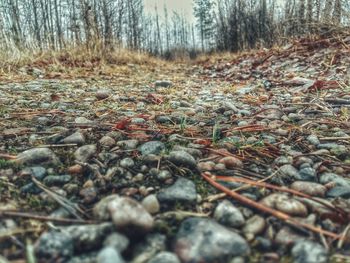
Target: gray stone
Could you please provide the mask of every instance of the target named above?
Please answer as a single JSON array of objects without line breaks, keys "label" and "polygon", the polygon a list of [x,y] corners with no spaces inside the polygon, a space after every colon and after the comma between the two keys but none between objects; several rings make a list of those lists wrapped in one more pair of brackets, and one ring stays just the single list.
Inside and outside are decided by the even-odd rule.
[{"label": "gray stone", "polygon": [[140,141],[133,139],[129,140],[125,140],[119,141],[117,142],[117,146],[118,146],[126,150],[132,150],[136,149],[137,146],[139,142]]},{"label": "gray stone", "polygon": [[65,144],[74,144],[83,145],[85,142],[85,138],[83,134],[80,132],[78,131],[63,139],[61,142]]},{"label": "gray stone", "polygon": [[320,144],[320,142],[317,136],[315,135],[310,135],[307,137],[307,141],[311,144],[316,146]]},{"label": "gray stone", "polygon": [[160,87],[167,88],[172,86],[174,84],[170,81],[166,80],[157,80],[157,82],[156,80],[154,84],[156,88],[157,87]]},{"label": "gray stone", "polygon": [[141,203],[150,214],[154,214],[158,213],[160,209],[160,205],[158,201],[158,200],[155,195],[149,195],[143,199]]},{"label": "gray stone", "polygon": [[95,97],[99,100],[101,100],[105,99],[109,97],[111,93],[109,90],[105,89],[101,89],[99,90],[95,93]]},{"label": "gray stone", "polygon": [[35,246],[35,250],[37,258],[40,259],[46,260],[46,262],[64,262],[73,256],[74,247],[73,244],[73,240],[71,236],[67,233],[63,232],[44,232],[40,237]]},{"label": "gray stone", "polygon": [[316,177],[316,170],[314,168],[310,167],[304,167],[299,170],[299,178],[296,178],[303,181],[315,181]]},{"label": "gray stone", "polygon": [[40,180],[41,180],[45,177],[47,173],[45,168],[40,166],[35,166],[31,167],[28,167],[20,171],[20,176],[32,176],[37,179]]},{"label": "gray stone", "polygon": [[196,168],[197,165],[196,161],[193,156],[192,156],[188,153],[184,151],[171,151],[169,155],[169,160],[175,164],[179,166],[183,166],[191,168]]},{"label": "gray stone", "polygon": [[320,197],[324,197],[327,190],[328,189],[324,186],[320,184],[312,182],[298,181],[296,181],[292,183],[291,188],[292,189],[296,190],[305,194],[312,196]]},{"label": "gray stone", "polygon": [[320,183],[324,184],[331,183],[335,183],[337,187],[338,186],[343,186],[350,187],[350,180],[343,177],[334,173],[323,173],[320,177]]},{"label": "gray stone", "polygon": [[115,248],[111,247],[105,247],[105,248],[101,250],[98,254],[96,262],[99,263],[123,263],[125,262],[121,255],[120,254]]},{"label": "gray stone", "polygon": [[93,214],[94,216],[97,220],[106,221],[111,219],[111,216],[108,210],[108,204],[113,200],[119,197],[117,194],[113,194],[105,197],[98,202],[94,207],[93,210]]},{"label": "gray stone", "polygon": [[125,236],[117,232],[115,232],[111,234],[104,240],[103,244],[105,247],[109,247],[108,246],[112,247],[121,253],[122,252],[125,250],[126,250],[129,245],[129,239]]},{"label": "gray stone", "polygon": [[146,262],[154,257],[158,253],[165,250],[166,248],[166,243],[167,239],[165,235],[154,233],[156,234],[151,234],[147,235],[144,241],[138,244],[135,248],[133,252],[134,258],[131,262],[138,263],[142,262]]},{"label": "gray stone", "polygon": [[79,251],[83,251],[95,249],[100,248],[105,237],[115,229],[112,223],[103,223],[96,225],[75,225],[64,227],[59,227],[62,231],[70,236],[73,240],[75,250]]},{"label": "gray stone", "polygon": [[296,180],[301,177],[297,169],[293,166],[289,164],[287,164],[282,166],[281,166],[278,171],[282,174],[283,178],[286,178],[288,180]]},{"label": "gray stone", "polygon": [[197,194],[195,186],[195,184],[191,181],[187,179],[183,178],[179,178],[173,185],[167,188],[163,189],[158,193],[157,197],[160,202],[174,203],[177,202],[195,202],[197,198]]},{"label": "gray stone", "polygon": [[68,183],[72,178],[72,176],[70,175],[48,175],[50,176],[46,176],[43,181],[46,186],[53,186],[62,185]]},{"label": "gray stone", "polygon": [[132,158],[127,157],[127,158],[122,159],[120,162],[120,166],[124,168],[130,168],[134,167],[135,163]]},{"label": "gray stone", "polygon": [[107,148],[112,147],[116,144],[115,138],[114,140],[112,137],[108,136],[103,136],[99,141],[100,145]]},{"label": "gray stone", "polygon": [[150,141],[143,144],[138,148],[142,155],[154,154],[157,155],[161,153],[165,148],[165,144],[159,141]]},{"label": "gray stone", "polygon": [[183,221],[177,234],[175,240],[174,248],[182,263],[199,262],[226,262],[234,256],[239,256],[248,254],[250,251],[248,243],[238,234],[210,219],[194,218],[190,218]]},{"label": "gray stone", "polygon": [[60,160],[59,159],[55,154],[53,151],[48,148],[32,148],[34,149],[27,150],[17,155],[16,161],[20,164],[30,165],[34,165],[38,164],[43,165],[57,165],[61,164]]},{"label": "gray stone", "polygon": [[136,230],[140,232],[145,232],[149,231],[153,228],[154,222],[153,218],[145,208],[139,203],[133,199],[126,197],[117,197],[108,203],[108,209],[111,215],[114,225],[119,229],[131,228]]},{"label": "gray stone", "polygon": [[333,198],[340,197],[348,199],[350,198],[350,186],[336,186],[327,191],[327,195],[326,193],[327,197],[329,197]]},{"label": "gray stone", "polygon": [[173,253],[164,251],[157,254],[157,255],[147,262],[148,263],[181,263],[177,255]]},{"label": "gray stone", "polygon": [[233,227],[239,227],[243,225],[245,221],[243,216],[240,210],[233,205],[230,201],[226,200],[223,200],[216,208],[214,214],[214,218],[220,223],[226,226]]},{"label": "gray stone", "polygon": [[76,160],[81,162],[85,162],[89,160],[90,158],[94,156],[97,150],[97,149],[96,145],[85,145],[80,147],[75,151],[74,155]]},{"label": "gray stone", "polygon": [[294,259],[294,263],[324,263],[328,262],[328,256],[325,248],[321,245],[317,243],[310,241],[304,240],[296,243],[293,247],[291,252]]},{"label": "gray stone", "polygon": [[160,181],[165,181],[171,178],[172,178],[172,177],[171,173],[167,170],[160,170],[162,171],[158,171],[160,172],[156,174],[157,179],[162,180]]},{"label": "gray stone", "polygon": [[90,124],[94,122],[84,117],[78,117],[75,119],[75,123],[80,124]]}]

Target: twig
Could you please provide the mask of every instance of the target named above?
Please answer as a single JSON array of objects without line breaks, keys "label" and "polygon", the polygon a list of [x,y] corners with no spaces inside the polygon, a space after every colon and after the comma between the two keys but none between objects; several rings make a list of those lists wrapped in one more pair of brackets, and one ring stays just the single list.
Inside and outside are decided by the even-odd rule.
[{"label": "twig", "polygon": [[213,186],[242,203],[246,205],[254,208],[265,213],[267,213],[285,222],[286,223],[296,227],[302,227],[319,234],[323,234],[334,239],[338,240],[342,238],[340,235],[323,229],[297,220],[293,218],[287,214],[276,210],[254,201],[235,192],[233,192],[229,189],[216,182],[208,176],[202,172],[201,176]]}]

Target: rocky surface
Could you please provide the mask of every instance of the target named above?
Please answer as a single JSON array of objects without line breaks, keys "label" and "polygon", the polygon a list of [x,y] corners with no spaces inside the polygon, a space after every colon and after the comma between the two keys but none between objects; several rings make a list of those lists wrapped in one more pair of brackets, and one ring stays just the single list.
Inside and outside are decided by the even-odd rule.
[{"label": "rocky surface", "polygon": [[[349,69],[350,59],[348,38],[341,41],[335,39],[319,40],[318,44],[306,39],[282,48],[242,54],[231,60],[206,61],[195,64],[129,65],[119,66],[104,75],[103,71],[72,79],[66,75],[52,79],[52,75],[0,84],[0,253],[4,258],[18,262],[27,258],[36,258],[38,262],[175,262],[320,262],[349,260],[350,236],[347,226],[350,212],[350,106]],[[222,195],[223,188],[234,190],[234,194]]]}]

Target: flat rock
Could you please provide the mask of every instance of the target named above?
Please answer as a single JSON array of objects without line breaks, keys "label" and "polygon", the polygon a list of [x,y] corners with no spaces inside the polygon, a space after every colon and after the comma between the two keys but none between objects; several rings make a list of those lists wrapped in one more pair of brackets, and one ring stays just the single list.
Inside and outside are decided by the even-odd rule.
[{"label": "flat rock", "polygon": [[64,144],[74,144],[83,145],[85,142],[85,136],[80,132],[78,131],[74,133],[63,139],[62,140],[61,142]]},{"label": "flat rock", "polygon": [[160,202],[174,203],[177,202],[188,202],[193,203],[195,202],[197,198],[197,194],[196,190],[195,185],[192,181],[184,178],[179,178],[173,185],[167,188],[163,189],[158,193],[157,197]]},{"label": "flat rock", "polygon": [[51,149],[47,148],[32,148],[34,149],[27,150],[17,155],[16,162],[20,164],[31,165],[39,165],[37,164],[44,165],[53,165],[55,166],[61,164],[60,160],[59,159]]},{"label": "flat rock", "polygon": [[183,221],[175,238],[174,248],[182,263],[203,262],[228,262],[228,260],[235,256],[239,256],[248,254],[250,250],[248,243],[238,234],[210,219],[194,218],[190,218]]},{"label": "flat rock", "polygon": [[296,190],[305,194],[312,196],[320,197],[324,197],[327,190],[328,189],[324,186],[320,184],[312,182],[300,181],[296,181],[290,185],[291,189]]}]

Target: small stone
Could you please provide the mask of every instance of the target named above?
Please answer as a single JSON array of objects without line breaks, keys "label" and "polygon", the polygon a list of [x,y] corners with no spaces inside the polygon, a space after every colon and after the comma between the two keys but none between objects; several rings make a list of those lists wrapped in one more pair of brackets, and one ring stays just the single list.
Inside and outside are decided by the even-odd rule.
[{"label": "small stone", "polygon": [[242,214],[239,209],[234,206],[230,201],[226,200],[223,200],[216,208],[214,214],[214,218],[220,223],[226,226],[231,227],[238,227],[242,226],[245,222],[245,220]]},{"label": "small stone", "polygon": [[174,248],[182,263],[199,262],[226,262],[227,259],[236,256],[240,256],[247,255],[250,251],[249,245],[247,243],[240,235],[209,219],[195,218],[189,218],[182,222],[179,230],[176,235]]},{"label": "small stone", "polygon": [[90,124],[94,122],[84,117],[78,117],[75,119],[75,123],[80,124]]},{"label": "small stone", "polygon": [[93,210],[93,214],[96,219],[102,221],[107,221],[111,219],[111,216],[108,210],[108,204],[115,199],[119,197],[118,195],[114,194],[105,197],[98,202],[94,207]]},{"label": "small stone", "polygon": [[65,138],[61,141],[61,143],[66,144],[72,144],[83,145],[85,142],[85,136],[80,132],[78,131]]},{"label": "small stone", "polygon": [[147,262],[148,263],[181,263],[177,255],[173,253],[164,251],[159,253],[158,254]]},{"label": "small stone", "polygon": [[307,137],[307,141],[311,144],[316,146],[320,144],[320,142],[317,136],[315,135],[310,135]]},{"label": "small stone", "polygon": [[77,164],[74,165],[69,167],[68,166],[67,173],[71,174],[78,175],[83,173],[83,167],[81,165]]},{"label": "small stone", "polygon": [[195,184],[191,181],[187,179],[183,178],[179,178],[173,185],[167,188],[163,189],[158,193],[157,197],[160,202],[166,202],[170,203],[181,202],[195,202],[197,198],[197,194],[195,186]]},{"label": "small stone", "polygon": [[155,234],[148,234],[143,241],[136,246],[133,251],[134,259],[130,262],[146,262],[155,256],[160,251],[164,251],[166,248],[167,237],[164,235],[157,233],[153,233]]},{"label": "small stone", "polygon": [[68,183],[72,178],[70,175],[49,175],[44,178],[43,183],[48,186],[52,186],[61,185]]},{"label": "small stone", "polygon": [[80,147],[75,151],[74,155],[76,160],[81,162],[85,162],[89,160],[90,158],[94,156],[97,150],[97,149],[96,145],[85,145]]},{"label": "small stone", "polygon": [[34,149],[27,150],[17,155],[16,162],[20,164],[30,165],[34,165],[38,164],[43,165],[57,165],[61,164],[60,160],[59,159],[55,154],[53,151],[48,148],[32,148]]},{"label": "small stone", "polygon": [[306,238],[295,231],[293,230],[289,227],[285,226],[286,227],[283,227],[277,232],[274,242],[279,245],[288,246],[292,245],[293,244],[298,241],[303,240]]},{"label": "small stone", "polygon": [[105,247],[99,252],[97,258],[96,263],[123,263],[125,262],[120,254],[115,248],[111,247]]},{"label": "small stone", "polygon": [[295,181],[290,187],[292,188],[290,189],[296,190],[300,192],[311,196],[320,197],[324,197],[327,190],[328,189],[324,186],[320,184],[312,182],[299,181]]},{"label": "small stone", "polygon": [[262,233],[264,230],[266,225],[265,220],[264,218],[258,215],[254,215],[246,221],[244,227],[243,226],[243,231],[246,235],[249,234],[256,235]]},{"label": "small stone", "polygon": [[304,167],[299,170],[299,178],[297,179],[304,181],[315,181],[316,177],[316,170],[314,168],[310,167]]},{"label": "small stone", "polygon": [[172,177],[171,173],[167,170],[162,170],[156,173],[156,175],[157,179],[161,181],[165,181],[172,178]]},{"label": "small stone", "polygon": [[146,232],[152,229],[154,224],[154,221],[152,217],[149,213],[141,204],[134,200],[130,198],[126,197],[117,197],[108,203],[108,209],[111,215],[114,225],[119,229],[127,228],[128,227],[135,228],[142,232]]},{"label": "small stone", "polygon": [[198,166],[197,166],[200,171],[212,171],[215,167],[215,163],[210,161],[206,162],[202,162],[198,163]]},{"label": "small stone", "polygon": [[324,263],[328,262],[328,256],[325,248],[321,245],[312,241],[304,240],[302,241],[298,241],[293,247],[291,252],[294,259],[294,263]]},{"label": "small stone", "polygon": [[99,100],[102,100],[108,98],[110,95],[111,94],[109,90],[105,89],[101,89],[99,90],[95,93],[95,97]]},{"label": "small stone", "polygon": [[80,190],[79,194],[83,199],[82,201],[86,204],[91,204],[95,202],[97,198],[98,192],[98,190],[94,187],[87,187],[89,188],[84,188]]},{"label": "small stone", "polygon": [[166,80],[156,80],[154,84],[156,88],[159,87],[167,88],[172,86],[174,84],[170,81]]},{"label": "small stone", "polygon": [[133,140],[127,140],[119,141],[118,140],[117,145],[123,149],[128,150],[132,150],[136,149],[137,145],[138,145],[139,141],[135,139],[131,139]]},{"label": "small stone", "polygon": [[196,168],[197,165],[196,161],[193,156],[192,156],[188,153],[184,151],[171,151],[169,155],[169,160],[175,164],[175,165],[188,167],[191,168]]},{"label": "small stone", "polygon": [[336,186],[327,191],[327,195],[326,193],[327,197],[334,198],[341,197],[347,199],[349,199],[350,197],[350,186]]},{"label": "small stone", "polygon": [[322,173],[320,177],[320,183],[324,184],[333,183],[337,186],[345,186],[350,187],[350,180],[339,175],[334,173]]},{"label": "small stone", "polygon": [[160,205],[158,201],[158,200],[155,195],[149,195],[143,199],[141,203],[150,214],[154,214],[158,213],[160,209]]},{"label": "small stone", "polygon": [[290,180],[295,180],[301,177],[297,169],[293,166],[289,164],[287,164],[282,166],[281,166],[278,171],[285,177],[288,177],[285,179]]},{"label": "small stone", "polygon": [[221,163],[225,165],[227,169],[242,168],[243,168],[243,164],[242,161],[237,158],[229,156],[227,157],[225,157],[219,160],[219,163]]},{"label": "small stone", "polygon": [[130,243],[128,238],[120,233],[115,232],[111,234],[104,240],[103,244],[105,247],[109,247],[108,246],[112,247],[121,253],[122,252],[126,250]]},{"label": "small stone", "polygon": [[132,158],[127,157],[127,158],[122,159],[120,162],[120,166],[124,168],[130,168],[134,167],[135,163]]},{"label": "small stone", "polygon": [[155,154],[160,154],[165,148],[165,144],[159,141],[150,141],[143,144],[139,147],[139,151],[140,151],[142,155]]},{"label": "small stone", "polygon": [[114,230],[114,227],[112,223],[100,223],[102,224],[80,225],[76,225],[60,227],[63,233],[68,234],[73,240],[74,248],[76,251],[80,251],[85,252],[83,251],[99,248],[102,246],[103,241],[110,232]]},{"label": "small stone", "polygon": [[290,215],[293,216],[307,217],[308,211],[305,205],[299,201],[292,198],[290,198],[288,199],[279,200],[275,205],[275,208],[280,211]]},{"label": "small stone", "polygon": [[47,172],[45,168],[40,166],[32,166],[34,167],[29,167],[24,169],[20,171],[19,176],[22,177],[28,177],[32,176],[37,179],[40,180],[41,180],[46,176]]},{"label": "small stone", "polygon": [[74,249],[72,237],[68,233],[62,232],[44,232],[40,237],[35,246],[35,250],[37,258],[44,260],[48,262],[65,262],[73,256]]},{"label": "small stone", "polygon": [[102,147],[109,148],[113,147],[116,143],[115,139],[111,138],[113,137],[107,136],[103,136],[99,141],[99,142]]}]

